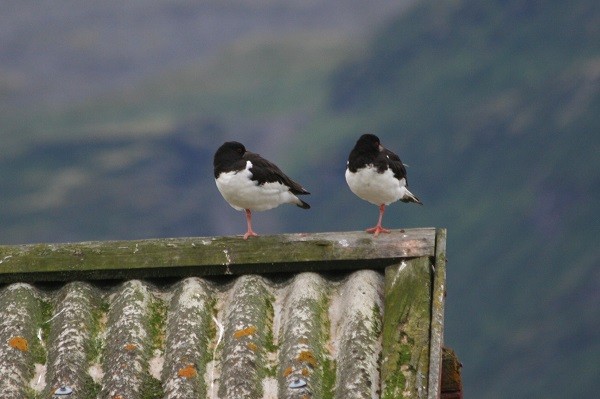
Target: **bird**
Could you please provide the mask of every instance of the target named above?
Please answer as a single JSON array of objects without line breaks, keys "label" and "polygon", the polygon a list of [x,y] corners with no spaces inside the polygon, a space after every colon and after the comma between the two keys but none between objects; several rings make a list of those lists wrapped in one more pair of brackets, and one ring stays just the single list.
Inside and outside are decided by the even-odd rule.
[{"label": "bird", "polygon": [[406,169],[398,155],[382,146],[379,138],[375,135],[369,133],[361,136],[357,141],[348,158],[345,178],[350,190],[360,198],[379,207],[379,218],[376,227],[366,229],[366,232],[371,233],[377,236],[381,233],[388,233],[391,231],[382,227],[382,222],[385,206],[397,201],[416,203],[422,205],[421,201],[412,193],[408,189]]},{"label": "bird", "polygon": [[283,173],[278,166],[257,154],[246,150],[244,145],[236,141],[229,141],[221,145],[215,153],[213,163],[216,186],[223,197],[233,208],[239,211],[245,211],[247,224],[247,230],[243,237],[245,241],[251,236],[259,236],[252,230],[252,212],[269,210],[283,204],[294,204],[303,209],[309,209],[310,205],[297,196],[310,194],[306,189]]}]

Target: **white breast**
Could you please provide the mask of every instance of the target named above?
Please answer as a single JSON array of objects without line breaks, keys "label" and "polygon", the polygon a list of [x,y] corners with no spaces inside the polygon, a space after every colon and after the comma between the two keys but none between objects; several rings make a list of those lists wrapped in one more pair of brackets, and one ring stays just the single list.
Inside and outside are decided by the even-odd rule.
[{"label": "white breast", "polygon": [[299,202],[296,196],[289,192],[289,188],[280,182],[267,183],[260,185],[255,181],[251,180],[252,174],[249,169],[252,167],[252,163],[247,161],[246,168],[238,172],[233,172],[221,173],[215,181],[218,189],[224,198],[234,209],[239,210],[249,209],[253,211],[262,211],[274,208],[285,203],[297,203]]},{"label": "white breast", "polygon": [[407,181],[404,178],[399,180],[395,178],[393,172],[389,169],[382,173],[378,173],[377,169],[371,165],[364,168],[358,169],[356,173],[352,173],[347,169],[345,175],[347,183],[352,192],[362,199],[379,206],[382,204],[388,205],[402,198],[405,194],[406,190],[405,186]]}]

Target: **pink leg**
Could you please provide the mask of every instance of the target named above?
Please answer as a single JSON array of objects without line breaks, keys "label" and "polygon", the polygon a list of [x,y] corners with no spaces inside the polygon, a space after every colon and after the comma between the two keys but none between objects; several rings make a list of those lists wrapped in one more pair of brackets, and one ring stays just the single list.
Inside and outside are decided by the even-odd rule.
[{"label": "pink leg", "polygon": [[257,236],[259,235],[252,230],[252,226],[251,217],[252,217],[250,209],[246,209],[245,211],[246,213],[247,227],[247,231],[244,236],[244,240],[246,240],[251,236]]},{"label": "pink leg", "polygon": [[379,208],[379,217],[378,222],[376,226],[372,228],[366,229],[366,232],[371,233],[373,233],[375,237],[380,233],[390,233],[390,230],[386,229],[382,227],[382,220],[385,208],[385,204],[381,204]]}]

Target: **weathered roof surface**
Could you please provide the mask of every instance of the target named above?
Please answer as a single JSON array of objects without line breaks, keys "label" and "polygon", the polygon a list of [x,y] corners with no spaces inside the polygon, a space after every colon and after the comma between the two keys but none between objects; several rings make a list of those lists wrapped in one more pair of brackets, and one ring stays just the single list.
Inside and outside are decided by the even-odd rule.
[{"label": "weathered roof surface", "polygon": [[[0,289],[0,398],[51,397],[58,392],[69,398],[355,398],[437,397],[443,322],[445,230],[421,229],[395,232],[375,239],[363,233],[271,236],[245,242],[237,238],[214,238],[107,243],[22,246],[0,247],[0,279],[9,282]],[[110,277],[99,264],[110,265],[108,254],[99,262],[105,251],[119,252],[123,246],[134,250],[138,264],[121,255],[115,258],[130,269],[109,265],[116,278],[145,271],[151,279],[93,280]],[[79,268],[75,275],[84,281],[69,281],[68,276],[75,263]],[[219,253],[219,262],[205,260]],[[183,241],[192,252],[184,254]],[[251,273],[253,264],[261,274]],[[24,282],[14,282],[15,273]],[[23,269],[23,261],[32,268]]]}]

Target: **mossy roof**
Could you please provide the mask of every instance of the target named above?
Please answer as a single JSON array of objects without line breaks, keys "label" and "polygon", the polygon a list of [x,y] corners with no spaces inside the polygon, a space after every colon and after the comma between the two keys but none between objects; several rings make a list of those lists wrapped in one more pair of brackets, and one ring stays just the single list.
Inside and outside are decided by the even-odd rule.
[{"label": "mossy roof", "polygon": [[437,397],[443,325],[443,294],[445,286],[445,230],[439,229],[400,230],[375,238],[360,232],[269,236],[245,242],[237,237],[221,237],[0,247],[0,349],[0,397],[23,398],[49,397],[90,398],[362,398]]}]

